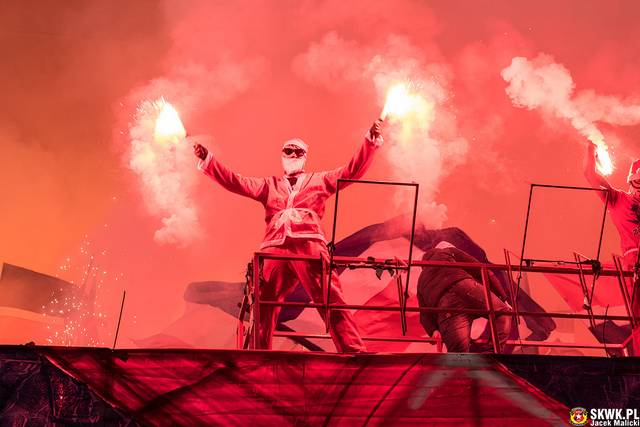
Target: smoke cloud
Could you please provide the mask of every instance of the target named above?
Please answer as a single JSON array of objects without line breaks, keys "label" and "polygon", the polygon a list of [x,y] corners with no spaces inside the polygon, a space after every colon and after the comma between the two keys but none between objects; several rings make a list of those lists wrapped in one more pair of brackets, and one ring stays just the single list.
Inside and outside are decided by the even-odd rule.
[{"label": "smoke cloud", "polygon": [[630,98],[622,99],[618,97],[607,95],[598,95],[592,90],[585,90],[577,93],[574,101],[577,108],[587,120],[596,121],[614,125],[627,126],[631,126],[640,124],[640,99],[636,99]]},{"label": "smoke cloud", "polygon": [[604,137],[594,122],[599,122],[615,125],[634,125],[640,123],[640,104],[623,100],[613,96],[601,96],[590,90],[580,92],[574,96],[575,83],[568,69],[555,61],[550,55],[540,53],[533,61],[523,57],[513,57],[511,64],[502,70],[501,74],[504,80],[510,84],[505,90],[516,106],[529,109],[540,109],[557,117],[568,120],[577,131],[596,145],[604,145]]},{"label": "smoke cloud", "polygon": [[127,105],[131,108],[135,105],[134,117],[129,126],[130,146],[126,153],[128,165],[139,176],[139,189],[149,213],[160,220],[162,226],[153,234],[156,243],[186,246],[192,243],[202,234],[194,191],[196,179],[194,172],[195,163],[190,144],[186,140],[175,144],[162,144],[154,140],[153,133],[156,119],[162,104],[159,100],[164,99],[174,104],[183,117],[194,115],[199,111],[208,111],[221,105],[248,89],[264,67],[264,61],[259,58],[249,58],[240,62],[218,57],[208,59],[208,63],[179,60],[185,53],[180,49],[171,62],[175,66],[163,77],[155,79],[146,85],[136,89],[128,96]]},{"label": "smoke cloud", "polygon": [[[403,82],[408,84],[410,92],[421,100],[409,114],[399,119],[390,116],[387,131],[389,148],[385,151],[393,179],[403,181],[415,181],[421,185],[421,201],[419,209],[422,222],[427,226],[438,227],[446,220],[446,206],[435,201],[442,178],[448,175],[456,166],[465,162],[468,146],[467,140],[459,134],[455,108],[451,103],[451,72],[447,64],[435,62],[428,63],[423,60],[423,52],[406,37],[391,35],[379,44],[364,45],[352,40],[345,39],[335,32],[329,32],[322,37],[320,41],[311,43],[306,51],[293,60],[293,71],[306,81],[323,87],[335,93],[355,84],[373,87],[381,110],[388,90],[396,83]],[[412,201],[406,199],[407,191],[397,192],[397,203],[406,206]]]},{"label": "smoke cloud", "polygon": [[[180,315],[186,283],[203,280],[241,281],[247,261],[264,235],[264,213],[260,204],[227,192],[197,172],[190,142],[178,147],[151,145],[156,100],[162,97],[175,106],[190,135],[212,135],[206,147],[232,169],[244,175],[262,176],[282,173],[278,151],[286,138],[301,137],[311,145],[310,170],[334,168],[351,155],[355,144],[382,108],[388,87],[404,81],[426,101],[423,109],[403,122],[386,120],[386,141],[365,178],[420,182],[421,188],[419,213],[433,226],[460,226],[495,259],[521,246],[523,210],[531,181],[583,185],[582,155],[573,145],[556,143],[567,129],[578,135],[567,123],[581,117],[584,134],[592,125],[603,132],[619,164],[637,156],[640,54],[638,17],[639,2],[592,2],[585,8],[580,1],[511,2],[429,2],[412,0],[230,1],[188,0],[84,2],[35,2],[7,0],[0,15],[0,46],[5,54],[0,64],[0,180],[3,184],[0,214],[0,260],[48,273],[57,270],[61,258],[73,252],[87,233],[98,247],[110,249],[103,265],[125,276],[103,289],[109,319],[116,319],[123,288],[128,292],[121,337],[148,336]],[[342,216],[346,231],[387,220],[393,208],[365,209],[378,190],[352,189],[342,206],[359,214]],[[601,210],[580,213],[583,229],[562,230],[562,240],[574,248],[588,241],[584,231],[601,225]],[[571,203],[562,203],[539,220],[552,227],[558,214],[576,215]],[[617,235],[612,227],[605,234],[602,254],[618,250]],[[621,167],[610,177],[612,185],[624,184],[626,176]],[[508,85],[524,109],[516,108],[504,89]],[[398,195],[399,211],[406,211],[412,203]],[[500,73],[507,67],[513,73],[507,84]],[[537,63],[537,51],[554,54]],[[526,107],[545,114],[527,114]],[[134,327],[130,314],[140,319]],[[552,85],[546,92],[536,86]]]}]

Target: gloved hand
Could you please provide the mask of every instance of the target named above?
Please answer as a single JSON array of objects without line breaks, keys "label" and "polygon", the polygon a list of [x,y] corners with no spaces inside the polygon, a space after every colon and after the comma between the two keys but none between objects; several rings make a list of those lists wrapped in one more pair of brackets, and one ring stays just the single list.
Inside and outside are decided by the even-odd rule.
[{"label": "gloved hand", "polygon": [[373,139],[375,139],[381,136],[381,130],[383,121],[379,119],[373,123],[373,124],[370,129],[370,134]]},{"label": "gloved hand", "polygon": [[208,152],[207,148],[201,145],[196,143],[193,147],[195,156],[202,160],[205,160],[208,154]]}]

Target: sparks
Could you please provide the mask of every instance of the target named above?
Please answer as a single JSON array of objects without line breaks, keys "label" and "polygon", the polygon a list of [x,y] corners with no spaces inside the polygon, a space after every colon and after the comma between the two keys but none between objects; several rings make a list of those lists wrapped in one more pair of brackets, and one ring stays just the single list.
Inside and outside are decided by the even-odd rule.
[{"label": "sparks", "polygon": [[158,142],[171,142],[176,143],[185,138],[186,136],[186,131],[180,118],[177,111],[175,109],[171,104],[161,99],[158,103],[161,108],[156,120],[154,132],[154,139]]},{"label": "sparks", "polygon": [[[99,260],[86,249],[92,245],[85,234],[85,240],[80,243],[79,251],[81,256],[74,257],[75,262],[72,262],[72,257],[67,257],[60,269],[69,275],[80,276],[80,281],[66,279],[71,283],[80,283],[74,291],[59,289],[58,293],[61,297],[52,296],[48,304],[42,306],[43,316],[50,316],[55,319],[62,318],[63,324],[54,328],[49,324],[46,328],[50,332],[46,342],[53,345],[76,346],[80,345],[95,346],[104,346],[104,342],[99,337],[99,330],[104,329],[108,316],[102,311],[102,305],[99,300],[102,286],[107,278],[108,272],[103,268],[99,268],[95,263]],[[103,250],[99,253],[105,257],[107,252]]]}]

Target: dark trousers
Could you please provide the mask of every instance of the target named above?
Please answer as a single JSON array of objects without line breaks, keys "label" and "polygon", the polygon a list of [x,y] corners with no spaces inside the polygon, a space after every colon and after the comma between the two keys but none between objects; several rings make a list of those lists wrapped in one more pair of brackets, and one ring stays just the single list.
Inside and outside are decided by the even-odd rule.
[{"label": "dark trousers", "polygon": [[[484,315],[459,313],[438,313],[437,318],[438,327],[448,352],[469,352],[471,344],[470,332],[473,320],[479,317],[488,317]],[[438,305],[440,307],[475,309],[486,310],[484,286],[472,279],[465,279],[453,285],[440,299]],[[511,328],[512,316],[508,315],[496,315],[496,328],[501,349],[507,339]],[[509,310],[509,307],[494,294],[490,293],[494,310]],[[481,352],[492,352],[493,348],[491,342],[484,344],[479,343],[474,347]]]}]

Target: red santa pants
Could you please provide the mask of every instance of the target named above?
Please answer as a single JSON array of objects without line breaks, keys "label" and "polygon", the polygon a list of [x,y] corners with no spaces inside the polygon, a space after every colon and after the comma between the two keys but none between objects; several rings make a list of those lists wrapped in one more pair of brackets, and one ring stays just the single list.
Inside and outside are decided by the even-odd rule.
[{"label": "red santa pants", "polygon": [[[265,259],[263,269],[263,281],[260,291],[260,300],[266,300],[282,302],[288,293],[300,282],[315,303],[324,303],[321,280],[322,276],[322,267],[320,261],[290,260],[273,260]],[[330,311],[329,330],[334,343],[338,352],[362,352],[365,348],[350,311],[334,309]],[[281,246],[264,248],[263,252],[282,254],[303,255],[310,255],[319,258],[321,254],[328,257],[326,245],[322,241],[288,238]],[[260,321],[259,348],[270,349],[277,318],[281,307],[262,305],[260,312]],[[330,302],[337,304],[345,304],[337,273],[333,271],[331,283]],[[322,319],[326,322],[324,309],[318,309]]]}]

